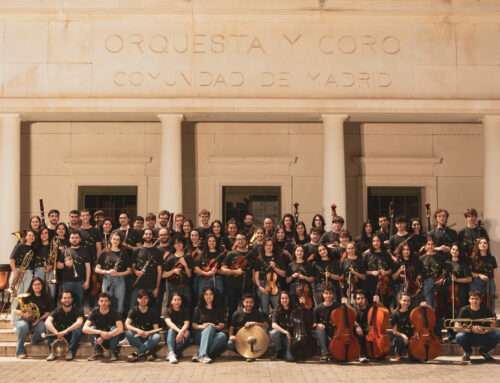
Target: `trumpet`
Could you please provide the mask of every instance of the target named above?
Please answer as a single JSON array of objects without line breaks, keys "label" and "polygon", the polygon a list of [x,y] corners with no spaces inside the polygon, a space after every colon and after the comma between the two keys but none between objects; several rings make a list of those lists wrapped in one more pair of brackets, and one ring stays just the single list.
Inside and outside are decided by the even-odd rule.
[{"label": "trumpet", "polygon": [[13,281],[11,286],[6,291],[14,297],[17,297],[19,288],[27,269],[28,269],[34,254],[34,250],[31,250],[26,253],[24,257],[21,265]]},{"label": "trumpet", "polygon": [[71,254],[71,252],[68,253],[68,248],[67,248],[63,251],[65,251],[65,262],[70,259],[71,259],[71,261],[74,273],[74,277],[75,279],[78,278],[78,273],[77,273],[73,257]]},{"label": "trumpet", "polygon": [[[497,322],[496,316],[491,318],[473,319],[469,318],[449,319],[445,319],[442,326],[446,329],[455,329],[455,323],[459,324],[461,328],[469,329],[473,327],[479,327],[483,329],[493,329],[493,331],[500,331],[500,327],[495,327]],[[483,325],[486,323],[490,323],[492,325],[489,327]]]}]

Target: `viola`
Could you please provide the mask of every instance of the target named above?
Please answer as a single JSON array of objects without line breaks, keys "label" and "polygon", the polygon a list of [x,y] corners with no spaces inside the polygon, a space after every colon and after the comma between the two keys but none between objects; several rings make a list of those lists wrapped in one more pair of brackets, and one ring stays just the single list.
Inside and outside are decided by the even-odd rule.
[{"label": "viola", "polygon": [[[445,288],[444,288],[443,284],[440,284],[434,294],[435,308],[435,312],[436,316],[442,318],[446,316]],[[434,276],[434,279],[437,280],[437,276]],[[443,274],[444,276],[444,272],[443,270]]]},{"label": "viola", "polygon": [[197,261],[199,256],[199,251],[197,251],[201,249],[198,248],[196,248],[192,250],[190,254],[193,260],[193,262],[197,263],[195,262]]},{"label": "viola", "polygon": [[[207,266],[203,267],[202,270],[202,271],[206,272],[210,272],[213,268],[217,268],[218,270],[219,265],[217,261],[217,258],[213,258],[208,262]],[[202,278],[206,280],[210,279],[212,277],[208,276],[204,276],[203,274]]]},{"label": "viola", "polygon": [[333,357],[338,360],[345,362],[353,360],[359,357],[360,351],[361,351],[359,342],[354,333],[353,329],[356,318],[356,311],[344,303],[345,304],[331,312],[330,319],[335,328],[334,335],[331,340],[328,348]]},{"label": "viola", "polygon": [[[248,264],[248,260],[247,255],[243,256],[239,256],[235,263],[231,264],[229,268],[232,270],[242,269],[246,267]],[[233,275],[234,278],[238,278],[240,276],[236,275]]]},{"label": "viola", "polygon": [[266,276],[267,282],[266,290],[269,294],[273,296],[278,294],[279,290],[277,284],[277,275],[278,274],[273,271],[269,271]]},{"label": "viola", "polygon": [[[385,296],[389,296],[389,297],[393,295],[392,287],[391,283],[391,279],[389,275],[380,275],[379,278],[377,286],[377,290],[380,291],[380,295]],[[382,262],[383,261],[379,260],[379,267],[380,271],[384,271],[382,266]]]},{"label": "viola", "polygon": [[102,274],[98,274],[94,272],[91,276],[91,283],[92,287],[91,291],[91,295],[95,297],[99,296],[101,293],[102,287],[103,275]]},{"label": "viola", "polygon": [[[181,273],[182,273],[182,269],[184,269],[184,265],[182,264],[180,260],[177,262],[172,269],[181,269]],[[170,281],[172,281],[176,279],[178,275],[182,275],[180,274],[176,274],[174,273],[167,278]]]},{"label": "viola", "polygon": [[436,322],[436,316],[434,312],[431,308],[424,306],[419,306],[410,312],[410,318],[414,331],[414,335],[410,338],[409,345],[409,351],[413,358],[423,361],[431,360],[439,357],[441,350],[441,346],[439,338],[434,333],[433,329]]},{"label": "viola", "polygon": [[297,297],[300,302],[301,298],[305,299],[304,300],[304,305],[307,309],[311,309],[313,305],[312,298],[311,300],[310,293],[310,289],[308,284],[304,283],[296,282],[296,289]]},{"label": "viola", "polygon": [[369,309],[367,319],[369,326],[369,330],[366,336],[366,350],[369,358],[378,359],[382,359],[390,353],[390,344],[389,337],[387,333],[387,327],[390,320],[390,311],[382,305],[378,304],[375,304]]},{"label": "viola", "polygon": [[296,361],[304,361],[309,358],[313,357],[316,353],[317,345],[312,335],[313,315],[312,311],[306,308],[302,304],[292,312],[290,317],[293,327],[293,338],[290,345],[290,352]]}]

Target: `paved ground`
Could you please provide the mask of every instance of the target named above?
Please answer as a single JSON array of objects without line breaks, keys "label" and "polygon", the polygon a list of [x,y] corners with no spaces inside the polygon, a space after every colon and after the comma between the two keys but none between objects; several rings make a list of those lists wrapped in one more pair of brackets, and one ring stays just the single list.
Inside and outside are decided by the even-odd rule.
[{"label": "paved ground", "polygon": [[393,382],[441,383],[447,381],[455,383],[475,382],[480,383],[498,383],[500,374],[500,360],[496,363],[462,363],[458,357],[447,357],[423,364],[395,363],[374,364],[363,365],[356,363],[349,365],[308,363],[304,364],[287,363],[279,361],[260,360],[252,363],[226,358],[210,365],[195,364],[188,361],[183,361],[177,365],[170,365],[164,361],[129,363],[121,361],[112,364],[100,362],[88,362],[83,360],[47,362],[43,360],[29,359],[22,361],[11,358],[2,358],[0,362],[1,382],[66,383],[122,382],[175,383],[201,382],[206,383],[261,383],[302,382],[306,383],[327,382],[349,382],[364,383]]}]

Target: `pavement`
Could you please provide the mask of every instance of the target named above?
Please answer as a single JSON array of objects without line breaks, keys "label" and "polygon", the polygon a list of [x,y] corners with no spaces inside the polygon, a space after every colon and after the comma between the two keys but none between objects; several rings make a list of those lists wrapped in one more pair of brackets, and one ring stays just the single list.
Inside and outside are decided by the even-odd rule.
[{"label": "pavement", "polygon": [[264,359],[249,363],[239,358],[221,358],[210,364],[191,363],[189,358],[182,359],[178,365],[172,365],[162,359],[154,362],[144,362],[128,363],[123,360],[112,363],[101,361],[90,362],[82,360],[48,362],[38,359],[17,360],[13,358],[1,358],[0,363],[2,382],[67,383],[143,382],[154,383],[158,382],[181,383],[199,382],[208,383],[292,383],[345,382],[365,383],[392,382],[440,383],[448,381],[455,383],[498,383],[500,374],[500,360],[486,364],[480,356],[473,356],[473,363],[462,362],[460,357],[446,356],[427,363],[394,362],[392,358],[389,362],[362,364],[356,362],[348,364],[319,364],[318,362],[294,363]]}]

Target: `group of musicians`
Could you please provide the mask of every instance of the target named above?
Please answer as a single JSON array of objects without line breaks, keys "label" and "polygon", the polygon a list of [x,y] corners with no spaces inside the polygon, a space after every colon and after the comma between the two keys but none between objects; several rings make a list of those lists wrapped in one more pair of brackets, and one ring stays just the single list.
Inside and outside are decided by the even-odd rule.
[{"label": "group of musicians", "polygon": [[[438,227],[425,233],[419,219],[395,218],[381,215],[378,220],[378,229],[370,220],[363,224],[361,234],[354,240],[349,232],[343,229],[344,219],[336,214],[332,204],[332,230],[325,232],[325,219],[316,213],[309,229],[298,218],[297,205],[294,214],[285,214],[278,225],[269,216],[256,228],[252,214],[247,214],[241,227],[232,219],[224,227],[219,220],[210,221],[210,214],[206,209],[199,212],[200,225],[196,227],[182,214],[159,213],[157,227],[155,214],[135,218],[131,223],[128,212],[121,212],[118,226],[100,211],[94,213],[95,226],[91,225],[90,210],[71,211],[68,224],[60,222],[59,211],[49,210],[47,225],[39,216],[32,217],[11,254],[12,281],[10,290],[20,303],[12,305],[13,322],[19,333],[15,357],[26,358],[24,342],[31,331],[33,344],[47,337],[50,353],[46,360],[54,360],[61,354],[54,351],[54,341],[66,343],[65,358],[71,361],[82,333],[87,334],[94,350],[89,360],[101,359],[104,348],[110,350],[110,362],[118,359],[117,349],[123,337],[138,350],[127,356],[128,361],[155,360],[161,332],[165,332],[168,362],[177,363],[185,347],[192,342],[200,346],[192,361],[209,363],[225,349],[238,349],[238,332],[242,329],[261,328],[268,332],[280,358],[290,361],[298,360],[291,347],[296,332],[292,322],[294,310],[313,310],[312,330],[321,354],[320,363],[332,360],[329,345],[339,324],[332,323],[333,311],[348,307],[355,310],[356,316],[351,329],[361,345],[360,362],[368,362],[365,339],[370,327],[367,318],[370,307],[380,306],[393,311],[391,319],[395,359],[400,360],[408,351],[409,341],[415,326],[410,317],[412,308],[427,307],[438,317],[434,331],[440,338],[444,318],[463,318],[448,325],[448,339],[457,342],[464,350],[463,361],[469,360],[473,345],[481,346],[480,353],[487,360],[493,359],[489,352],[500,340],[493,321],[495,300],[499,295],[497,262],[490,252],[487,232],[477,221],[477,210],[468,208],[464,213],[468,225],[458,232],[447,226],[448,211],[438,208],[433,215]],[[84,299],[88,299],[90,310],[85,320]],[[60,297],[60,305],[55,310],[56,294]],[[162,312],[166,296],[166,310]]]}]

